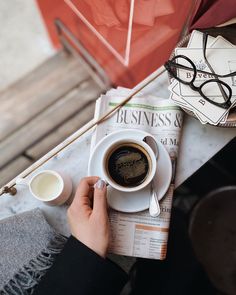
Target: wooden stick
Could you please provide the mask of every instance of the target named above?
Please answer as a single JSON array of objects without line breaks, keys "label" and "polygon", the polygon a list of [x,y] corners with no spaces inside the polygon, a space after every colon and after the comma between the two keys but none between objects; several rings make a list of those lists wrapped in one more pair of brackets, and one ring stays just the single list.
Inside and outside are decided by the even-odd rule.
[{"label": "wooden stick", "polygon": [[80,137],[93,128],[102,122],[132,99],[131,98],[142,90],[148,85],[152,82],[165,71],[165,68],[162,66],[144,80],[137,85],[133,90],[130,95],[129,95],[119,104],[102,116],[95,122],[92,120],[79,130],[73,134],[68,138],[40,159],[25,170],[0,190],[0,196],[7,193],[5,191],[11,192],[11,188],[16,185],[16,179],[19,177],[24,178],[34,171],[49,160],[59,153]]}]

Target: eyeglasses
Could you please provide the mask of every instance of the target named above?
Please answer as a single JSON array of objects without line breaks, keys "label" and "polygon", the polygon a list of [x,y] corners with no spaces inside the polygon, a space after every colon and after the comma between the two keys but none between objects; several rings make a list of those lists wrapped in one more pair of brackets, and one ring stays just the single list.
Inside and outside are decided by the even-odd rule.
[{"label": "eyeglasses", "polygon": [[[165,63],[164,66],[171,76],[181,83],[190,86],[191,89],[198,92],[205,100],[219,107],[227,109],[231,106],[232,89],[228,84],[218,78],[224,78],[231,77],[236,75],[236,71],[225,75],[216,74],[212,67],[208,61],[206,55],[206,49],[208,34],[203,34],[203,54],[204,60],[206,64],[211,71],[212,72],[208,72],[203,70],[205,65],[200,63],[198,66],[199,70],[191,59],[186,56],[182,55],[178,55],[173,58]],[[193,85],[196,79],[201,73],[204,78],[210,78],[199,86]],[[217,86],[222,96],[217,100],[221,101],[215,101],[215,99],[208,94],[215,90]],[[186,71],[181,75],[178,74],[182,70]]]}]

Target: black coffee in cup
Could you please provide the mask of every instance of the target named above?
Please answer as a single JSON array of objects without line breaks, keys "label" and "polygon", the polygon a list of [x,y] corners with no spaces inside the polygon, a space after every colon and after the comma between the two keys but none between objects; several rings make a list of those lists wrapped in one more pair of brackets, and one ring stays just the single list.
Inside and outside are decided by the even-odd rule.
[{"label": "black coffee in cup", "polygon": [[149,173],[150,169],[150,157],[145,149],[141,146],[135,143],[123,143],[118,146],[114,147],[108,154],[106,162],[106,169],[108,174],[113,181],[119,185],[125,187],[134,187],[139,185],[143,183],[147,177]]}]

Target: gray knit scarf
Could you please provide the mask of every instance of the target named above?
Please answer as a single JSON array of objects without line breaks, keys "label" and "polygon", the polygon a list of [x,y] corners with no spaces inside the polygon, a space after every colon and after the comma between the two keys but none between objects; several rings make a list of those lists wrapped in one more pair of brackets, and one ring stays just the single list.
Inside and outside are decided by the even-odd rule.
[{"label": "gray knit scarf", "polygon": [[35,286],[37,285],[42,277],[51,266],[56,256],[62,249],[66,241],[65,237],[55,232],[47,222],[44,217],[40,209],[34,209],[34,210],[13,216],[0,221],[0,295],[19,295],[32,294]]}]

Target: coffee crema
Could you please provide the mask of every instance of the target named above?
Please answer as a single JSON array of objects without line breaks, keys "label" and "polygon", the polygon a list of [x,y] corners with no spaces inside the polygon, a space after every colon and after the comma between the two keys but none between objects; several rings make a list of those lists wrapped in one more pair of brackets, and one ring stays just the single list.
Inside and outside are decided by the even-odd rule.
[{"label": "coffee crema", "polygon": [[150,158],[149,156],[143,147],[133,143],[124,143],[113,149],[109,154],[107,158],[107,163],[106,165],[108,173],[114,182],[115,182],[121,186],[126,187],[134,187],[139,185],[144,182],[148,175],[150,168]]}]

